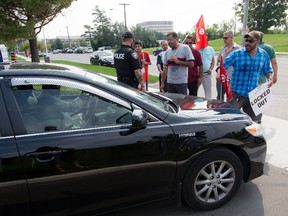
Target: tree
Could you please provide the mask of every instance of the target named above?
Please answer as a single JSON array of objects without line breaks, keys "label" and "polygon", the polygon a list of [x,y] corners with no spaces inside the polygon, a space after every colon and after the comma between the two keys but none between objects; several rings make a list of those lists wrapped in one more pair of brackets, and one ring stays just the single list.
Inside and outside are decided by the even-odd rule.
[{"label": "tree", "polygon": [[[248,23],[247,25],[249,29],[262,31],[263,33],[267,33],[269,28],[272,27],[278,27],[285,24],[285,19],[287,15],[285,12],[287,10],[288,6],[287,0],[249,0],[248,19]],[[240,19],[241,22],[243,18],[244,5],[243,6],[242,2],[237,4],[234,6],[237,15]]]},{"label": "tree", "polygon": [[[92,15],[96,17],[93,19],[94,29],[93,27],[94,31],[92,32],[93,38],[93,43],[91,44],[94,50],[95,49],[96,51],[97,48],[101,46],[105,46],[109,45],[112,46],[114,41],[114,35],[111,29],[112,29],[112,25],[110,17],[109,19],[105,14],[105,11],[100,10],[97,4],[93,10],[93,11]],[[94,44],[94,48],[93,46]]]},{"label": "tree", "polygon": [[3,40],[8,42],[15,40],[18,38],[23,38],[28,39],[31,53],[31,58],[33,62],[39,62],[39,54],[37,46],[37,36],[41,31],[42,27],[46,25],[52,21],[62,10],[70,6],[74,0],[51,0],[47,1],[39,0],[1,0],[0,5],[0,29],[5,29],[5,31],[2,31],[0,37]]},{"label": "tree", "polygon": [[154,47],[154,46],[158,46],[157,39],[154,32],[151,31],[146,29],[147,28],[140,27],[140,25],[136,25],[136,26],[131,27],[131,31],[132,31],[134,36],[136,40],[141,40],[143,43],[143,48]]}]

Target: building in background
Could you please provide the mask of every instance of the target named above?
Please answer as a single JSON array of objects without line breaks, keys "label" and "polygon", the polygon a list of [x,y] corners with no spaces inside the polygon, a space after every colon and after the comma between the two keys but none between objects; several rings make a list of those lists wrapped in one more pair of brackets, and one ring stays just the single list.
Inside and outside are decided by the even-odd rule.
[{"label": "building in background", "polygon": [[138,25],[143,28],[145,28],[149,30],[153,30],[159,32],[160,32],[166,35],[169,32],[173,31],[173,21],[146,21],[144,22],[138,24]]}]

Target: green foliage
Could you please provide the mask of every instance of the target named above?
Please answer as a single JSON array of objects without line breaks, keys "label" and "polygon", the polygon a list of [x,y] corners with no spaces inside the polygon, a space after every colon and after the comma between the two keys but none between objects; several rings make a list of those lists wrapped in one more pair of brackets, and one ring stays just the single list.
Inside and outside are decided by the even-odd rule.
[{"label": "green foliage", "polygon": [[94,10],[93,11],[92,15],[94,16],[93,22],[94,26],[94,31],[91,33],[93,38],[92,40],[92,44],[91,44],[94,50],[97,50],[99,47],[104,46],[108,46],[108,45],[112,46],[114,42],[114,34],[112,31],[112,26],[111,19],[106,16],[105,11],[98,9],[100,8],[96,5]]},{"label": "green foliage", "polygon": [[[265,34],[263,38],[263,41],[268,44],[270,44],[274,48],[276,52],[288,52],[288,39],[287,34]],[[218,53],[223,46],[224,44],[222,37],[221,39],[217,39],[209,41],[209,46],[213,47],[217,53]],[[234,36],[234,40],[237,44],[241,45],[242,40],[242,36],[236,36],[235,38]]]},{"label": "green foliage", "polygon": [[133,33],[135,40],[141,40],[143,43],[143,48],[156,46],[158,45],[156,36],[155,35],[152,31],[149,31],[144,28],[143,28],[138,25],[135,26],[131,28],[131,30]]},{"label": "green foliage", "polygon": [[51,46],[52,50],[59,49],[63,49],[63,44],[61,40],[57,38],[58,39],[54,40]]},{"label": "green foliage", "polygon": [[39,61],[37,46],[37,40],[36,36],[41,30],[41,28],[51,22],[56,16],[59,13],[65,8],[69,7],[74,0],[13,0],[1,0],[0,7],[0,29],[5,29],[5,31],[1,31],[0,35],[0,39],[1,39],[8,43],[15,40],[19,38],[24,38],[29,40],[32,57],[32,61]]},{"label": "green foliage", "polygon": [[[278,27],[283,25],[286,23],[286,19],[287,15],[285,11],[288,9],[288,5],[287,0],[249,0],[248,19],[248,23],[247,27],[251,30],[258,30],[267,33],[269,28],[274,27]],[[241,2],[235,5],[235,7],[236,13],[239,18],[239,21],[242,21],[243,17],[244,5],[241,0]]]}]

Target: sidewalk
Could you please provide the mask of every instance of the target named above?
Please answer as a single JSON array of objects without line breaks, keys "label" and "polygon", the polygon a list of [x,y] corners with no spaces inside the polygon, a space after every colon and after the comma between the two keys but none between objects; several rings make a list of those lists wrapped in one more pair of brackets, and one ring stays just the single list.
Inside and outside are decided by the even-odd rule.
[{"label": "sidewalk", "polygon": [[272,117],[265,115],[264,114],[262,120],[262,124],[264,131],[264,135],[266,139],[267,143],[267,151],[266,162],[267,162],[275,166],[288,170],[288,130],[287,132],[288,126],[288,121]]}]

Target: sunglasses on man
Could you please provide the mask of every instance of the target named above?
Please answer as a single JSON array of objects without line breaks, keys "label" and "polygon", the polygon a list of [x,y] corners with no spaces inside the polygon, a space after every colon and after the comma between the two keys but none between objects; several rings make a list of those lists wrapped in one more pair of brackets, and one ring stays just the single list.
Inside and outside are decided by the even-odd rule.
[{"label": "sunglasses on man", "polygon": [[253,39],[245,38],[245,42],[250,43],[252,43],[256,41],[258,39]]},{"label": "sunglasses on man", "polygon": [[193,42],[185,42],[185,44],[193,44]]}]

